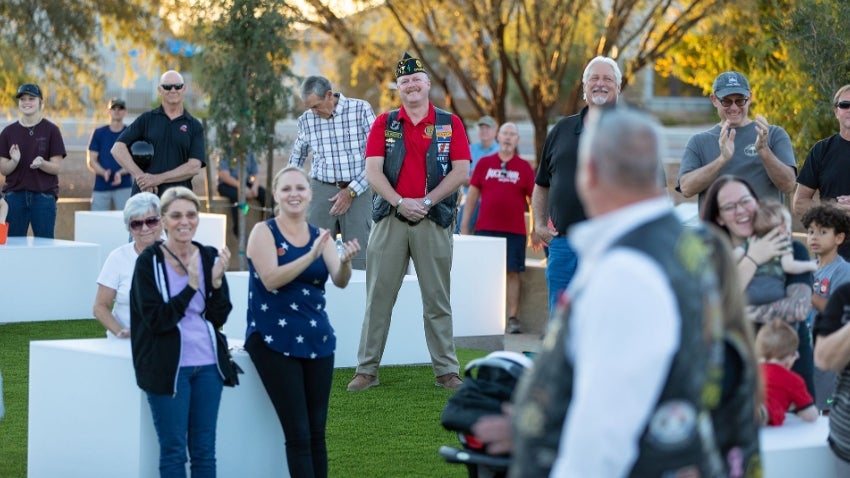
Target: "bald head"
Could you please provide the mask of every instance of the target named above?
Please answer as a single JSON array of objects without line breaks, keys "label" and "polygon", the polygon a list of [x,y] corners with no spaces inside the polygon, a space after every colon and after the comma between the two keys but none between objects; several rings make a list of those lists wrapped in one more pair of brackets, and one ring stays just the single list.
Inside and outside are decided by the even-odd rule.
[{"label": "bald head", "polygon": [[160,78],[160,84],[181,84],[185,83],[183,78],[181,74],[174,70],[169,70],[162,74]]}]

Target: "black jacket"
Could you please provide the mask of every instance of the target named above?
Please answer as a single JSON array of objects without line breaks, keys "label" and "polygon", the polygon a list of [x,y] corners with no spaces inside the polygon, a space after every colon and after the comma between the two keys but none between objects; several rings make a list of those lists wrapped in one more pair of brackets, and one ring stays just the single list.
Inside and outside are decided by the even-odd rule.
[{"label": "black jacket", "polygon": [[[142,251],[136,262],[130,294],[131,338],[133,360],[137,384],[143,390],[158,394],[176,394],[176,379],[181,353],[181,337],[178,325],[196,291],[187,286],[177,296],[169,297],[167,276],[164,257],[160,246],[161,240]],[[200,250],[202,262],[206,295],[203,315],[208,322],[211,338],[216,349],[218,369],[224,380],[231,372],[231,367],[221,365],[230,363],[227,347],[222,345],[219,329],[223,326],[232,307],[229,297],[228,285],[224,276],[220,288],[214,290],[211,283],[212,268],[218,253],[215,248],[193,242]]]}]

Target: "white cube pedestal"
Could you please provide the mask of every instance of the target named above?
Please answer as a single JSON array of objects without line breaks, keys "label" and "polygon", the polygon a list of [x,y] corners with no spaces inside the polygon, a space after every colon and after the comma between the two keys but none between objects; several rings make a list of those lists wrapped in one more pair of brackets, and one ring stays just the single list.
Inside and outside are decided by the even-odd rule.
[{"label": "white cube pedestal", "polygon": [[4,297],[3,308],[0,312],[0,323],[93,318],[92,308],[97,287],[96,280],[100,267],[100,248],[97,244],[36,237],[9,237],[5,245],[0,245],[0,293]]},{"label": "white cube pedestal", "polygon": [[[135,383],[129,340],[85,339],[79,340],[36,341],[30,343],[28,478],[84,478],[97,477],[158,478],[158,442],[146,396]],[[247,353],[233,352],[234,359],[244,370],[237,388],[224,387],[219,414],[216,441],[218,476],[227,477],[288,477],[283,432],[266,392]]]}]

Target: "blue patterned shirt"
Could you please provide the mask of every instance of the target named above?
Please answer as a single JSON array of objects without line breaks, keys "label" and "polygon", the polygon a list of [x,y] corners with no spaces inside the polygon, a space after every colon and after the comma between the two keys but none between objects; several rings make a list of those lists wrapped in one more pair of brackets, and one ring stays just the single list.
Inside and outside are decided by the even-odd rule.
[{"label": "blue patterned shirt", "polygon": [[[316,359],[332,355],[335,350],[336,338],[325,309],[325,285],[329,274],[321,256],[292,281],[273,291],[268,291],[263,284],[250,258],[248,259],[249,269],[249,289],[246,340],[254,333],[260,334],[267,347],[289,357]],[[271,218],[265,222],[273,234],[277,248],[279,266],[292,262],[309,253],[312,245],[319,235],[318,227],[310,226],[310,239],[304,247],[296,247],[288,242],[275,223],[275,219]]]}]

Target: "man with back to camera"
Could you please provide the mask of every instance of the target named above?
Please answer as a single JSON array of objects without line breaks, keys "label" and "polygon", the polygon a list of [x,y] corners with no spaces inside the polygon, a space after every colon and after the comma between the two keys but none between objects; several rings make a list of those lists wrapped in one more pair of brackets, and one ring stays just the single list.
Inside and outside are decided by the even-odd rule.
[{"label": "man with back to camera", "polygon": [[706,131],[693,135],[688,142],[680,165],[677,188],[686,198],[698,194],[698,203],[701,208],[705,192],[716,178],[725,174],[731,174],[746,180],[754,189],[760,200],[772,198],[784,203],[784,194],[792,194],[795,185],[796,163],[789,135],[782,127],[769,124],[764,116],[756,115],[754,120],[749,118],[749,110],[753,97],[749,83],[744,75],[734,70],[719,74],[714,81],[710,99],[721,120],[719,124]]},{"label": "man with back to camera", "polygon": [[[173,70],[169,70],[162,75],[157,90],[162,100],[160,106],[139,116],[119,137],[111,151],[113,156],[124,169],[130,172],[134,179],[133,192],[146,191],[160,195],[170,187],[183,186],[192,189],[191,180],[205,165],[204,132],[202,124],[185,109],[184,104],[186,85],[181,74]],[[143,140],[152,143],[155,154],[148,171],[142,171],[133,160],[128,147],[135,142]]]},{"label": "man with back to camera", "polygon": [[332,234],[341,233],[344,241],[356,238],[362,248],[352,260],[352,268],[363,270],[366,265],[366,255],[371,223],[371,211],[372,199],[366,178],[365,151],[368,135],[375,118],[371,105],[363,100],[345,97],[342,93],[334,92],[329,81],[322,76],[310,76],[301,84],[301,98],[308,109],[298,118],[298,134],[289,158],[289,164],[302,167],[311,150],[313,154],[310,170],[311,184],[315,196],[309,212],[309,223],[330,230]]},{"label": "man with back to camera", "polygon": [[584,99],[588,104],[579,113],[560,120],[548,133],[540,159],[532,199],[534,222],[533,239],[548,245],[548,257],[546,271],[549,302],[549,313],[551,318],[559,294],[568,286],[577,266],[577,257],[567,237],[567,231],[570,226],[585,219],[585,213],[576,191],[575,181],[578,158],[578,146],[588,112],[616,105],[621,91],[622,75],[618,65],[612,58],[599,56],[592,59],[585,68],[582,78]]},{"label": "man with back to camera", "polygon": [[90,139],[87,151],[87,168],[96,175],[92,194],[91,211],[122,210],[131,193],[132,187],[132,178],[126,169],[121,167],[112,155],[111,150],[119,136],[127,128],[123,121],[127,114],[126,104],[124,100],[119,98],[113,98],[108,102],[107,109],[111,122],[94,130]]},{"label": "man with back to camera", "polygon": [[26,236],[30,225],[36,237],[54,238],[59,188],[58,176],[62,159],[66,156],[65,146],[59,127],[43,117],[44,100],[41,88],[32,82],[20,86],[17,91],[18,108],[21,115],[19,120],[6,126],[0,134],[0,173],[6,177],[3,189],[8,207],[8,236]]},{"label": "man with back to camera", "polygon": [[425,335],[435,375],[435,385],[452,390],[463,384],[458,375],[459,367],[455,349],[450,298],[450,274],[453,256],[453,224],[456,219],[457,189],[467,181],[470,157],[469,144],[462,121],[455,115],[434,107],[429,99],[430,79],[420,60],[405,54],[396,67],[396,82],[402,108],[379,115],[371,129],[366,149],[367,178],[375,193],[372,211],[373,224],[368,247],[366,275],[367,298],[355,376],[347,386],[348,391],[360,391],[379,384],[378,371],[385,346],[393,308],[410,260],[414,263],[422,298]]},{"label": "man with back to camera", "polygon": [[651,116],[634,111],[614,109],[603,113],[593,112],[580,141],[577,189],[589,219],[571,228],[569,234],[581,260],[576,275],[561,299],[533,368],[523,376],[515,392],[513,452],[509,477],[720,476],[720,462],[707,412],[718,404],[722,371],[722,318],[719,290],[710,252],[699,232],[681,225],[658,178],[662,169],[660,125]]}]

